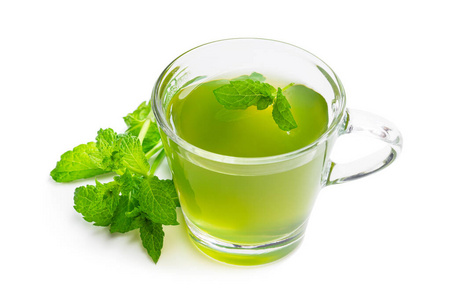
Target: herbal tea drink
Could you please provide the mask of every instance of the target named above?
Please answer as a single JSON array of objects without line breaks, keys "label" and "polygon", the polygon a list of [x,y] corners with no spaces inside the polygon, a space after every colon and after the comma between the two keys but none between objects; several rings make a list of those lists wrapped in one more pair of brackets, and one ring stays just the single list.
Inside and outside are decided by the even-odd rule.
[{"label": "herbal tea drink", "polygon": [[[346,109],[345,94],[341,83],[333,71],[318,58],[300,48],[281,42],[259,39],[230,39],[202,45],[180,56],[165,69],[156,83],[152,96],[152,108],[161,133],[161,137],[178,194],[190,237],[196,247],[209,256],[223,262],[242,265],[262,264],[277,260],[291,252],[302,240],[313,205],[320,189],[326,186],[362,177],[384,168],[395,159],[401,148],[401,135],[391,123],[368,113]],[[329,157],[335,141],[340,135],[353,132],[363,133],[386,142],[386,147],[356,162],[336,165]],[[217,74],[235,74],[230,76]]]},{"label": "herbal tea drink", "polygon": [[[318,149],[314,157],[280,169],[275,168],[264,172],[252,171],[226,170],[206,166],[200,162],[191,161],[180,156],[168,146],[168,157],[173,158],[170,162],[185,217],[190,229],[204,235],[209,235],[224,243],[249,247],[274,243],[287,237],[299,239],[302,235],[316,195],[322,184],[322,171],[324,162],[325,148]],[[178,136],[187,142],[201,149],[214,153],[231,157],[246,157],[250,158],[276,156],[300,149],[310,144],[323,135],[328,126],[328,108],[325,99],[318,93],[304,85],[288,84],[282,92],[290,104],[292,116],[297,122],[297,128],[287,131],[281,130],[274,120],[271,109],[258,110],[257,106],[251,106],[245,109],[228,109],[218,102],[214,91],[230,83],[230,80],[218,79],[180,89],[173,97],[167,107],[166,117],[171,127]],[[210,255],[226,261],[244,263],[235,258],[225,257],[220,253],[213,253],[209,251]],[[275,258],[273,254],[268,257],[264,256],[246,263],[259,263]],[[285,255],[284,250],[274,255]]]},{"label": "herbal tea drink", "polygon": [[[316,194],[320,187],[323,155],[306,164],[292,169],[264,174],[234,174],[208,169],[198,165],[177,159],[173,160],[172,167],[175,174],[189,173],[185,176],[175,176],[175,182],[180,193],[180,199],[184,214],[193,226],[204,232],[229,243],[251,245],[274,241],[295,230],[305,223],[311,209]],[[286,90],[285,94],[292,108],[292,114],[298,122],[298,127],[290,131],[281,131],[273,120],[271,109],[257,110],[256,106],[245,109],[233,110],[227,109],[216,100],[213,91],[227,83],[227,80],[214,80],[181,90],[172,98],[167,111],[167,117],[177,135],[186,141],[202,149],[219,154],[237,157],[261,157],[279,155],[297,150],[312,143],[326,131],[328,123],[327,105],[325,99],[318,93],[302,85],[293,85]],[[304,179],[298,184],[299,177]]]}]

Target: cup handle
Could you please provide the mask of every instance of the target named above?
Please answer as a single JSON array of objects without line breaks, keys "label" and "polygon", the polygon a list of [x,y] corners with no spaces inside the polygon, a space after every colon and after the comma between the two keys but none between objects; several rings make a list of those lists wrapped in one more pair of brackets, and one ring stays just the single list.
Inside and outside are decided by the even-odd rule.
[{"label": "cup handle", "polygon": [[367,176],[384,168],[391,164],[401,152],[403,140],[402,136],[398,129],[390,122],[380,117],[370,113],[358,110],[350,109],[346,109],[347,119],[346,125],[340,133],[340,135],[347,134],[360,134],[380,140],[386,143],[385,147],[360,159],[347,163],[339,163],[331,162],[330,170],[326,184],[327,186],[342,183]]}]

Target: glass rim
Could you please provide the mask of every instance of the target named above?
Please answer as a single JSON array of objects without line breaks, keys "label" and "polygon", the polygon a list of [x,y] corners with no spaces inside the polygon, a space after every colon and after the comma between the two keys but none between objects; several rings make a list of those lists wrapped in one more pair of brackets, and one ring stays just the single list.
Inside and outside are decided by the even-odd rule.
[{"label": "glass rim", "polygon": [[[344,88],[340,80],[334,71],[322,60],[310,52],[298,46],[288,43],[271,39],[261,38],[228,38],[214,41],[202,44],[191,49],[181,54],[170,63],[159,76],[154,86],[151,99],[151,106],[156,120],[159,126],[169,138],[182,148],[198,156],[211,160],[219,162],[240,165],[253,165],[273,163],[287,160],[295,158],[309,151],[325,141],[334,133],[343,118],[346,107],[346,100]],[[333,88],[335,95],[335,100],[339,102],[338,110],[335,115],[331,123],[323,134],[313,142],[303,147],[290,152],[276,155],[260,157],[240,157],[224,155],[205,150],[194,145],[179,137],[169,125],[164,113],[162,105],[162,101],[159,97],[159,88],[165,76],[176,62],[181,58],[199,48],[213,44],[230,41],[235,41],[237,40],[260,40],[282,44],[293,47],[313,57],[329,69],[327,74],[331,72],[335,79],[326,77],[328,81],[333,80],[338,92]]]}]

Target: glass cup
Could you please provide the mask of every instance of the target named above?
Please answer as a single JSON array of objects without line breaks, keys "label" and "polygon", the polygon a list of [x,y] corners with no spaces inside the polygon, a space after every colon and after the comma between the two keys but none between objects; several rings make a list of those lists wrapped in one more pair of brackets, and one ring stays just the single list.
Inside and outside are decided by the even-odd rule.
[{"label": "glass cup", "polygon": [[[157,80],[152,95],[152,105],[168,161],[179,196],[182,210],[189,234],[195,246],[210,257],[223,262],[240,265],[256,265],[274,261],[288,254],[301,243],[317,194],[323,187],[348,181],[366,176],[384,168],[393,162],[401,151],[402,139],[400,132],[390,122],[369,113],[346,108],[345,93],[341,82],[329,66],[312,54],[296,46],[273,40],[244,38],[215,41],[195,48],[183,54],[170,63]],[[314,90],[323,96],[327,103],[329,118],[328,128],[322,136],[307,146],[289,153],[267,157],[231,157],[203,150],[177,136],[167,119],[166,109],[171,98],[181,88],[218,78],[231,78],[253,72],[274,76],[284,82],[302,84]],[[330,154],[337,138],[343,134],[364,134],[384,142],[386,147],[352,163],[338,164],[330,160]]]}]

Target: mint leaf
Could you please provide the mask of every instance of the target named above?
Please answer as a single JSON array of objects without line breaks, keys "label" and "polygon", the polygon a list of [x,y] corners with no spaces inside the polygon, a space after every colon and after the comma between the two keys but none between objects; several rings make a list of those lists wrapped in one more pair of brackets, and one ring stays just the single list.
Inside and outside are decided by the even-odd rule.
[{"label": "mint leaf", "polygon": [[121,161],[121,156],[118,150],[118,141],[117,134],[111,129],[100,129],[96,138],[96,143],[92,142],[80,145],[62,155],[60,160],[54,170],[52,170],[50,174],[55,181],[62,182],[67,182],[79,179],[83,179],[110,172],[122,168]]},{"label": "mint leaf", "polygon": [[[138,203],[135,203],[132,198],[128,196],[121,195],[120,200],[117,207],[113,217],[111,221],[110,232],[112,233],[116,232],[123,233],[139,228],[145,223],[145,216],[140,214],[139,208],[137,207]],[[139,213],[130,216],[130,212],[134,212],[135,210]]]},{"label": "mint leaf", "polygon": [[272,104],[274,97],[272,94],[276,91],[274,87],[266,83],[262,83],[258,81],[254,81],[250,79],[239,81],[230,81],[230,83],[222,86],[214,90],[213,92],[218,102],[228,109],[245,109],[253,105],[257,105],[262,100],[260,107],[264,107],[268,103]]},{"label": "mint leaf", "polygon": [[108,226],[111,222],[115,211],[119,203],[119,190],[116,182],[111,182],[104,184],[97,181],[95,186],[91,185],[83,186],[76,188],[74,198],[75,205],[74,206],[75,210],[83,215],[84,219],[89,222],[94,222],[94,225],[99,226]]},{"label": "mint leaf", "polygon": [[123,118],[126,124],[129,128],[141,125],[145,120],[151,116],[152,112],[151,105],[144,101],[134,111]]},{"label": "mint leaf", "polygon": [[262,97],[257,103],[257,109],[259,110],[263,110],[267,108],[269,106],[273,104],[273,98],[266,97]]},{"label": "mint leaf", "polygon": [[87,178],[106,173],[109,171],[104,169],[103,169],[101,164],[100,153],[97,148],[95,143],[89,142],[89,143],[80,145],[71,150],[64,153],[61,157],[60,161],[58,161],[56,167],[52,170],[50,174],[53,179],[58,182],[69,182],[74,180]]},{"label": "mint leaf", "polygon": [[129,193],[136,192],[136,189],[137,191],[142,180],[142,176],[134,176],[129,169],[126,169],[124,173],[120,176],[116,176],[113,178],[115,182],[117,182],[120,187],[121,194],[124,195],[128,195]]},{"label": "mint leaf", "polygon": [[173,192],[170,186],[166,181],[158,179],[158,177],[154,176],[143,180],[140,187],[139,198],[140,207],[145,214],[154,222],[166,225],[178,225],[176,214],[176,205]]},{"label": "mint leaf", "polygon": [[298,127],[292,114],[290,110],[291,107],[285,96],[283,94],[281,88],[278,88],[277,97],[273,105],[273,109],[272,114],[273,118],[281,130],[288,131]]},{"label": "mint leaf", "polygon": [[161,250],[163,246],[164,233],[161,225],[150,221],[147,221],[140,229],[140,235],[142,242],[143,247],[147,250],[147,252],[154,262],[157,263],[161,254]]},{"label": "mint leaf", "polygon": [[102,155],[108,157],[112,155],[114,151],[117,151],[117,143],[118,145],[117,135],[114,131],[113,129],[109,128],[107,129],[101,129],[97,132],[96,143],[97,148]]},{"label": "mint leaf", "polygon": [[142,180],[142,177],[134,176],[132,174],[127,168],[123,175],[114,177],[115,182],[118,183],[121,193],[120,200],[111,222],[110,231],[111,233],[116,232],[124,233],[135,229],[141,227],[146,218],[140,214],[139,202],[137,198],[139,190],[139,186]]},{"label": "mint leaf", "polygon": [[119,136],[119,152],[121,156],[123,166],[127,168],[131,171],[142,175],[146,175],[150,170],[150,166],[148,162],[142,149],[142,145],[137,137],[125,134]]},{"label": "mint leaf", "polygon": [[262,74],[255,72],[254,72],[249,75],[242,75],[238,77],[232,79],[232,81],[236,81],[250,79],[254,81],[264,82],[266,79]]},{"label": "mint leaf", "polygon": [[218,88],[213,91],[217,101],[227,109],[245,109],[255,104],[258,110],[265,110],[271,105],[273,105],[273,111],[272,115],[274,120],[280,129],[288,131],[298,127],[290,110],[291,106],[284,95],[282,91],[295,84],[291,83],[282,90],[281,88],[276,89],[272,86],[270,84],[264,83],[265,77],[258,73],[254,72],[250,75],[243,75],[231,80],[229,84],[226,84]]},{"label": "mint leaf", "polygon": [[96,141],[96,145],[99,152],[98,154],[95,154],[99,163],[103,169],[110,171],[115,171],[120,169],[123,167],[122,162],[122,156],[119,152],[119,142],[118,135],[112,129],[108,128],[109,129],[100,129],[97,134]]}]

